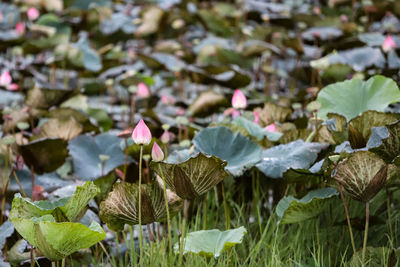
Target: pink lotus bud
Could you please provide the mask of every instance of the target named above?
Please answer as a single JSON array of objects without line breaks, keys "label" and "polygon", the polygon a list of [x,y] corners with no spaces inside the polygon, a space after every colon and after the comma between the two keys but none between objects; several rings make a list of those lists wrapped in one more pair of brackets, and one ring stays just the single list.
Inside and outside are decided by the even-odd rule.
[{"label": "pink lotus bud", "polygon": [[164,154],[162,150],[156,142],[154,142],[152,149],[151,155],[153,160],[153,161],[158,162],[162,161],[164,158]]},{"label": "pink lotus bud", "polygon": [[343,23],[347,23],[348,21],[348,17],[346,15],[342,14],[341,16],[340,14],[340,21]]},{"label": "pink lotus bud", "polygon": [[19,89],[19,88],[18,84],[14,83],[10,84],[8,84],[10,85],[6,88],[11,91],[15,91]]},{"label": "pink lotus bud", "polygon": [[171,105],[175,104],[176,101],[174,97],[172,96],[167,95],[163,94],[161,97],[161,102],[166,105]]},{"label": "pink lotus bud", "polygon": [[257,111],[253,111],[254,117],[254,121],[253,122],[257,124],[259,123],[259,116]]},{"label": "pink lotus bud", "polygon": [[25,32],[25,24],[22,22],[18,22],[16,25],[15,29],[16,31],[19,35],[23,35]]},{"label": "pink lotus bud", "polygon": [[247,106],[247,101],[245,96],[241,91],[237,89],[234,94],[232,98],[232,106],[236,109],[245,109]]},{"label": "pink lotus bud", "polygon": [[392,35],[387,35],[382,45],[382,48],[384,52],[387,52],[397,47],[396,46],[396,45],[392,37],[390,36]]},{"label": "pink lotus bud", "polygon": [[28,19],[32,21],[36,20],[39,16],[40,14],[37,8],[33,7],[30,7],[27,12]]},{"label": "pink lotus bud", "polygon": [[170,135],[168,131],[166,129],[160,138],[161,142],[164,144],[166,144],[170,142]]},{"label": "pink lotus bud", "polygon": [[136,94],[138,97],[147,98],[150,96],[150,92],[148,88],[145,84],[141,82],[141,83],[138,84],[138,89]]},{"label": "pink lotus bud", "polygon": [[4,71],[0,76],[0,85],[6,87],[10,85],[12,81],[12,78],[9,72],[8,71]]},{"label": "pink lotus bud", "polygon": [[144,122],[143,119],[141,119],[135,128],[132,133],[132,138],[135,143],[139,145],[146,145],[150,144],[152,137],[150,130]]},{"label": "pink lotus bud", "polygon": [[276,132],[277,131],[276,128],[275,123],[274,125],[273,123],[265,127],[265,131],[266,130],[270,132]]}]

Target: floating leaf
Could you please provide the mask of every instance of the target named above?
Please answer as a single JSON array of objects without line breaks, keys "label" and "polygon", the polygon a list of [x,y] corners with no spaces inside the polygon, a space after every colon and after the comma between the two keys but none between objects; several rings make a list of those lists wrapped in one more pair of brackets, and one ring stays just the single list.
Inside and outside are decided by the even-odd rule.
[{"label": "floating leaf", "polygon": [[[241,226],[241,227],[234,229],[223,231],[217,229],[209,230],[203,230],[189,233],[184,239],[184,245],[183,250],[184,254],[191,253],[203,256],[209,257],[213,257],[218,258],[223,252],[232,247],[238,244],[242,243],[243,238],[247,231],[245,227]],[[174,248],[175,252],[179,252],[179,245],[175,244]]]},{"label": "floating leaf", "polygon": [[356,117],[365,111],[372,110],[383,111],[390,104],[400,101],[400,91],[396,84],[392,79],[377,75],[366,81],[362,81],[358,79],[354,78],[350,80],[329,85],[323,88],[319,93],[317,99],[322,104],[322,108],[318,112],[319,117],[326,119],[328,113],[337,113],[346,117],[347,121],[348,121]]},{"label": "floating leaf", "polygon": [[387,177],[387,173],[388,167],[383,160],[373,153],[368,151],[356,151],[347,158],[338,164],[334,178],[344,189],[350,196],[357,200],[367,202],[373,198],[385,184]]},{"label": "floating leaf", "polygon": [[290,108],[282,107],[274,103],[268,102],[269,103],[265,103],[263,108],[256,108],[255,111],[258,112],[260,121],[262,122],[263,126],[266,126],[272,123],[279,122],[284,122],[291,114],[291,110]]},{"label": "floating leaf", "polygon": [[292,196],[288,196],[281,199],[278,204],[276,208],[276,214],[278,215],[280,224],[287,224],[300,222],[314,217],[320,213],[326,208],[329,203],[331,198],[339,194],[337,190],[333,188],[324,188],[315,190],[310,192],[302,198],[298,199]]},{"label": "floating leaf", "polygon": [[302,140],[298,140],[293,142],[276,146],[265,150],[262,153],[262,158],[261,162],[256,165],[258,169],[264,173],[267,176],[271,178],[282,178],[285,171],[291,168],[294,169],[302,169],[309,168],[311,165],[317,158],[319,152],[324,149],[328,147],[328,144],[314,143],[307,143]]},{"label": "floating leaf", "polygon": [[201,93],[199,97],[190,105],[189,110],[192,114],[192,116],[196,117],[197,116],[206,116],[211,114],[218,108],[227,104],[227,100],[224,96],[213,91],[206,91],[202,93]]},{"label": "floating leaf", "polygon": [[41,132],[39,136],[39,137],[46,138],[52,137],[57,138],[59,138],[67,141],[72,139],[79,135],[82,132],[83,128],[81,124],[76,121],[73,117],[71,117],[66,120],[58,119],[52,119],[48,120],[45,124],[42,125]]},{"label": "floating leaf", "polygon": [[160,176],[164,176],[167,184],[178,196],[184,199],[195,199],[209,190],[224,179],[225,177],[229,175],[224,169],[226,162],[214,156],[206,156],[200,153],[195,156],[190,158],[185,161],[178,163],[152,162],[151,165],[152,169]]},{"label": "floating leaf", "polygon": [[261,160],[261,147],[256,143],[238,133],[234,134],[232,131],[225,127],[217,127],[213,128],[202,129],[194,138],[193,143],[196,149],[205,154],[212,155],[228,162],[226,168],[233,176],[239,176],[252,167]]},{"label": "floating leaf", "polygon": [[64,140],[56,138],[48,138],[46,139],[41,139],[33,141],[28,144],[19,146],[19,150],[24,159],[24,162],[29,166],[33,166],[35,172],[39,174],[43,174],[45,172],[50,172],[54,171],[64,163],[68,155],[67,144]]},{"label": "floating leaf", "polygon": [[[107,133],[103,133],[94,137],[83,135],[78,136],[70,141],[68,147],[73,158],[74,171],[78,177],[87,180],[92,180],[98,178],[107,174],[115,168],[125,163],[125,156],[120,147],[120,139],[116,136]],[[104,163],[104,173],[102,173],[102,162],[99,157],[101,155],[107,155],[111,158]]]},{"label": "floating leaf", "polygon": [[[115,184],[113,190],[109,193],[107,197],[100,205],[100,216],[103,221],[106,222],[109,228],[116,231],[122,231],[125,224],[133,225],[139,223],[139,207],[138,205],[139,189],[138,185],[125,182]],[[149,184],[143,184],[141,192],[142,209],[142,224],[149,224],[158,221],[164,221],[167,215],[166,210],[163,190],[158,183],[153,183]],[[173,216],[182,208],[182,200],[173,192],[167,189],[167,194],[170,212],[171,216]]]}]

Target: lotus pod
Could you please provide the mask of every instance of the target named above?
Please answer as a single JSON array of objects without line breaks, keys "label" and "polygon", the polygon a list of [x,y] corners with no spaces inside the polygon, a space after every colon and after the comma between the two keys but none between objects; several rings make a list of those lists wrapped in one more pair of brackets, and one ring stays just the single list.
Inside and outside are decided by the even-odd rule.
[{"label": "lotus pod", "polygon": [[[100,205],[100,218],[107,224],[110,229],[117,231],[123,230],[125,224],[133,225],[139,223],[139,209],[138,205],[139,199],[139,189],[138,185],[124,182],[125,183],[117,183],[104,201]],[[142,184],[141,195],[142,224],[148,224],[157,221],[165,221],[167,213],[166,210],[163,190],[158,183]],[[167,189],[167,195],[171,217],[173,216],[182,208],[182,200],[173,192]]]},{"label": "lotus pod", "polygon": [[151,167],[161,177],[164,175],[166,182],[171,189],[180,197],[184,199],[195,199],[206,192],[221,181],[227,176],[229,175],[225,170],[226,162],[214,156],[207,156],[201,153],[183,162],[175,164],[160,162],[152,162]]},{"label": "lotus pod", "polygon": [[357,151],[348,158],[338,164],[334,177],[350,196],[359,201],[368,202],[377,194],[384,185],[386,181],[388,168],[384,161],[373,153],[368,151]]}]

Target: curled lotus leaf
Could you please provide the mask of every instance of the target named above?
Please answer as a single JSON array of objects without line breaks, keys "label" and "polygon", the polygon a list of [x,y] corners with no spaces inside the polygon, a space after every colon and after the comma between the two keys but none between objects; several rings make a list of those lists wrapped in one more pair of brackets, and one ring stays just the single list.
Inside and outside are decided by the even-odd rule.
[{"label": "curled lotus leaf", "polygon": [[377,194],[384,185],[387,179],[388,167],[383,160],[373,153],[368,151],[357,151],[347,158],[338,164],[334,178],[350,196],[359,201],[368,202]]},{"label": "curled lotus leaf", "polygon": [[391,163],[400,153],[400,121],[383,127],[372,128],[372,132],[371,137],[368,142],[367,147],[369,147],[369,150],[377,154],[388,163]]},{"label": "curled lotus leaf", "polygon": [[177,164],[161,162],[157,163],[153,162],[151,165],[153,170],[160,176],[164,176],[167,184],[178,196],[184,199],[195,199],[206,192],[221,181],[227,176],[229,175],[225,170],[226,162],[214,156],[207,156],[201,153],[200,153],[195,156],[190,158],[183,162]]},{"label": "curled lotus leaf", "polygon": [[[113,190],[109,193],[107,197],[100,205],[100,217],[107,225],[111,229],[117,231],[122,231],[125,224],[134,225],[139,223],[139,187],[135,184],[125,182],[115,184]],[[141,194],[142,208],[141,206],[142,216],[142,224],[149,224],[158,221],[163,221],[166,219],[167,211],[165,205],[164,194],[163,190],[158,183],[142,184]],[[182,199],[177,196],[174,192],[168,190],[167,195],[170,213],[173,216],[182,208]]]},{"label": "curled lotus leaf", "polygon": [[50,119],[42,126],[40,136],[45,138],[48,137],[53,137],[62,139],[67,141],[72,139],[78,136],[83,130],[83,126],[72,117],[69,118],[64,120],[60,119],[55,119],[57,118]]},{"label": "curled lotus leaf", "polygon": [[272,123],[279,122],[283,122],[288,118],[290,117],[291,113],[291,109],[289,108],[280,106],[274,103],[268,102],[269,103],[265,103],[263,108],[256,108],[255,111],[257,111],[259,115],[259,119],[262,125],[266,126]]}]

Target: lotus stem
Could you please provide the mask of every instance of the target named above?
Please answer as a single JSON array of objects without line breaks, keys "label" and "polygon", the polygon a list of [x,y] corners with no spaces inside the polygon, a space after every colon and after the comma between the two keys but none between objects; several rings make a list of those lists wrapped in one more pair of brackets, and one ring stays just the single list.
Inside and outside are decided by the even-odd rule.
[{"label": "lotus stem", "polygon": [[165,177],[164,176],[161,166],[159,164],[159,168],[160,172],[163,182],[163,186],[165,203],[167,216],[167,225],[168,237],[169,255],[169,260],[170,266],[173,266],[172,261],[172,241],[171,230],[171,226],[169,210],[167,194]]},{"label": "lotus stem", "polygon": [[65,258],[63,258],[61,262],[61,267],[65,267]]},{"label": "lotus stem", "polygon": [[188,202],[185,198],[184,203],[184,209],[183,213],[182,224],[181,228],[182,230],[180,242],[180,247],[179,256],[178,265],[176,266],[182,266],[183,254],[184,239],[185,235],[186,221],[187,215],[188,203]]},{"label": "lotus stem", "polygon": [[366,213],[364,237],[363,245],[362,256],[362,263],[364,266],[365,262],[365,256],[367,243],[368,233],[369,222],[370,210],[370,206],[369,202],[370,201],[366,202]]},{"label": "lotus stem", "polygon": [[356,253],[356,249],[355,245],[354,238],[352,231],[351,223],[349,213],[347,204],[343,194],[342,188],[343,187],[339,186],[339,190],[340,194],[343,204],[345,210],[346,218],[348,226],[351,242],[354,254]]},{"label": "lotus stem", "polygon": [[20,182],[15,170],[14,168],[13,170],[12,170],[16,181],[21,191],[23,197],[27,197],[26,193],[25,193],[21,183]]},{"label": "lotus stem", "polygon": [[[127,170],[128,160],[128,151],[126,151],[125,154],[124,164],[123,171],[123,182],[125,182]],[[127,150],[128,144],[127,138],[124,138],[125,148],[125,150]]]},{"label": "lotus stem", "polygon": [[139,195],[138,199],[139,215],[139,240],[140,252],[139,265],[142,267],[143,265],[143,246],[142,242],[143,238],[142,228],[141,207],[141,193],[142,173],[142,165],[143,149],[143,145],[141,145],[140,148],[139,168]]}]

